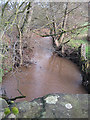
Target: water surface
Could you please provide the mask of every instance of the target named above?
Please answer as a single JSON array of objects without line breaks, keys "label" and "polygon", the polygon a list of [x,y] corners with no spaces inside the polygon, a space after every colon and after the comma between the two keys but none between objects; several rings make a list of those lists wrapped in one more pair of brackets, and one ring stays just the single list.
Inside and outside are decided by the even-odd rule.
[{"label": "water surface", "polygon": [[82,86],[81,84],[82,80],[81,74],[78,68],[75,64],[68,60],[61,58],[54,54],[53,53],[54,50],[52,44],[52,40],[50,37],[44,38],[39,38],[33,37],[30,42],[30,45],[33,49],[33,56],[31,59],[31,61],[35,64],[30,65],[28,68],[24,67],[21,67],[16,70],[18,71],[12,74],[11,72],[5,76],[3,77],[3,81],[2,86],[5,87],[8,97],[13,97],[18,96],[20,95],[18,91],[16,90],[19,89],[26,97],[26,98],[21,100],[28,100],[28,101],[38,97],[40,97],[50,93],[60,93],[79,94],[85,94],[86,92]]}]

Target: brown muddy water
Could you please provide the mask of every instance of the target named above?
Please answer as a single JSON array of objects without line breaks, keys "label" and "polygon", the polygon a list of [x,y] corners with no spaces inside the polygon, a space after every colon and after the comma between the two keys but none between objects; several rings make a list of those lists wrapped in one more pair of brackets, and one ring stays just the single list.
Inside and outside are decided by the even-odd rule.
[{"label": "brown muddy water", "polygon": [[53,54],[54,48],[53,50],[52,41],[50,37],[44,38],[39,38],[33,37],[33,38],[30,42],[31,47],[32,45],[33,52],[33,56],[31,59],[31,61],[35,64],[32,64],[28,67],[21,67],[16,70],[18,71],[13,73],[11,72],[10,72],[6,75],[3,78],[2,88],[3,87],[4,87],[7,93],[7,95],[9,98],[18,96],[21,94],[16,90],[18,89],[27,97],[19,100],[27,100],[29,101],[35,98],[43,96],[50,93],[60,93],[79,94],[83,94],[87,93],[84,89],[81,84],[82,80],[82,77],[80,72],[78,68],[75,64],[68,60],[61,58],[56,55]]}]

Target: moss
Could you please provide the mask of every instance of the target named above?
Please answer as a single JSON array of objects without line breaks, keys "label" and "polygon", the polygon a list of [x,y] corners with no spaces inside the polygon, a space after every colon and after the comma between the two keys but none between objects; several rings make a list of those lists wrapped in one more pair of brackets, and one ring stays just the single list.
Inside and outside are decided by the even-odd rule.
[{"label": "moss", "polygon": [[16,116],[19,112],[19,111],[17,107],[12,107],[12,114],[13,112]]},{"label": "moss", "polygon": [[4,110],[4,114],[7,115],[11,113],[10,109],[9,108],[5,108]]}]

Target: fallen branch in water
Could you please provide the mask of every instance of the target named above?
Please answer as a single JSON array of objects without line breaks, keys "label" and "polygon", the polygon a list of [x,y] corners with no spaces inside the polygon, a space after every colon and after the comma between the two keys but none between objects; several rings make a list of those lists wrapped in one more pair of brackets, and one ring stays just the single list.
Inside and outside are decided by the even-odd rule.
[{"label": "fallen branch in water", "polygon": [[17,99],[25,98],[27,96],[25,96],[18,90],[21,95],[22,96],[18,96],[13,98],[8,98],[5,90],[4,91],[4,95],[3,93],[0,97],[4,99],[9,103],[11,103],[11,101],[13,101]]},{"label": "fallen branch in water", "polygon": [[27,96],[18,96],[10,99],[8,100],[13,101],[17,99],[24,98]]}]

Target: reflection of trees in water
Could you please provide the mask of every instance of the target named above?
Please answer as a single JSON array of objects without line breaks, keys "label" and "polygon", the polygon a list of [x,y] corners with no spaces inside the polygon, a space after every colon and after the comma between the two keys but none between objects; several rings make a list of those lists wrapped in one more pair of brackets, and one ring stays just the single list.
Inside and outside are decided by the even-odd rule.
[{"label": "reflection of trees in water", "polygon": [[64,62],[63,59],[59,58],[58,56],[53,54],[49,59],[48,65],[48,69],[53,72],[54,71],[59,72],[57,73],[61,73],[63,69],[64,65],[63,67]]}]

